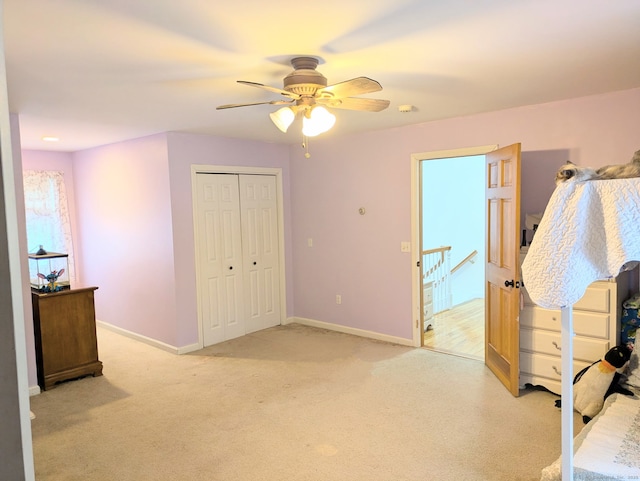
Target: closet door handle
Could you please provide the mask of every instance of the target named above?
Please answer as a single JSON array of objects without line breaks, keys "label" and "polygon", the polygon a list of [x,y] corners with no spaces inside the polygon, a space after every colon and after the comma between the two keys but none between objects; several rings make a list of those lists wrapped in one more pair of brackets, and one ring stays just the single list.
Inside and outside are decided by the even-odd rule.
[{"label": "closet door handle", "polygon": [[507,280],[506,279],[504,283],[505,287],[514,287],[515,285],[514,280],[509,281]]},{"label": "closet door handle", "polygon": [[253,265],[257,265],[257,262],[255,261],[254,260]]},{"label": "closet door handle", "polygon": [[229,266],[229,270],[232,270],[233,268],[233,266]]}]

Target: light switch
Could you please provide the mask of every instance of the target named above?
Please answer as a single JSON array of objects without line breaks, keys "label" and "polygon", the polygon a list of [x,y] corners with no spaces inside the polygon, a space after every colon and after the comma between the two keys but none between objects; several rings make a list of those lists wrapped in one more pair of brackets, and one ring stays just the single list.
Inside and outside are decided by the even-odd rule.
[{"label": "light switch", "polygon": [[411,252],[411,243],[409,242],[404,241],[402,242],[401,243],[401,252],[403,252],[407,253]]},{"label": "light switch", "polygon": [[308,243],[308,247],[313,247],[313,240],[312,238],[308,238],[307,243]]}]

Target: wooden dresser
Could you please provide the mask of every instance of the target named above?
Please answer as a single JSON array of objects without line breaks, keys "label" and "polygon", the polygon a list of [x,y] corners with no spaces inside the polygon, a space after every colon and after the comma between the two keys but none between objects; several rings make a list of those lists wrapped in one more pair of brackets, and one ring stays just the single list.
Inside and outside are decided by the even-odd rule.
[{"label": "wooden dresser", "polygon": [[[595,282],[588,287],[583,297],[573,306],[574,340],[574,361],[573,365],[574,375],[585,367],[602,358],[607,351],[619,342],[622,303],[629,297],[629,272],[624,272],[615,279]],[[524,308],[520,313],[520,386],[527,384],[543,386],[557,395],[561,392],[561,311],[545,309],[535,305],[523,289],[524,299]]]},{"label": "wooden dresser", "polygon": [[94,292],[98,287],[64,290],[59,292],[42,294],[32,291],[32,299],[38,383],[42,390],[47,390],[59,382],[88,375],[97,376],[102,375],[102,364],[98,358],[94,300]]}]

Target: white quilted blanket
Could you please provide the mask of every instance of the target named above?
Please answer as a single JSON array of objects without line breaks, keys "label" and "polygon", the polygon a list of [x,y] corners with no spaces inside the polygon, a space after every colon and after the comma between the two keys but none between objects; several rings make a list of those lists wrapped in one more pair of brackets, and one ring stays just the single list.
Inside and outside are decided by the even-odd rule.
[{"label": "white quilted blanket", "polygon": [[535,303],[543,308],[556,309],[572,305],[582,297],[588,285],[594,281],[617,276],[624,264],[631,261],[640,261],[640,179],[620,179],[603,181],[567,182],[559,185],[552,195],[522,266],[523,279],[527,292]]},{"label": "white quilted blanket", "polygon": [[[573,479],[577,481],[605,481],[640,480],[640,458],[638,454],[638,446],[640,442],[640,400],[639,396],[629,397],[618,393],[608,397],[602,411],[582,429],[575,439],[574,474]],[[543,469],[541,475],[541,481],[562,481],[562,459],[558,458],[555,462]]]}]

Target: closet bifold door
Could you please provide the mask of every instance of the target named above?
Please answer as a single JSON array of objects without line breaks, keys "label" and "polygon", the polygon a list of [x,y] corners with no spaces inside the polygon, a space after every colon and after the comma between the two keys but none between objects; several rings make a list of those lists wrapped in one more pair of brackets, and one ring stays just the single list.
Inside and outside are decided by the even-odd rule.
[{"label": "closet bifold door", "polygon": [[204,347],[244,335],[246,331],[245,327],[242,246],[239,197],[238,176],[225,174],[200,174],[196,176],[197,198],[196,217],[198,277],[201,322]]},{"label": "closet bifold door", "polygon": [[198,173],[196,177],[197,198],[196,202],[196,261],[198,265],[198,290],[203,342],[207,346],[281,324],[280,289],[280,249],[276,177],[272,175],[246,174],[216,174]]},{"label": "closet bifold door", "polygon": [[275,326],[280,324],[280,273],[279,252],[276,177],[271,175],[239,175],[244,275],[244,305],[246,332],[249,333]]}]

